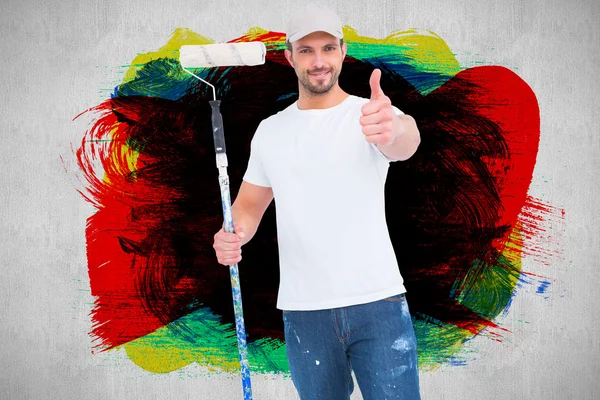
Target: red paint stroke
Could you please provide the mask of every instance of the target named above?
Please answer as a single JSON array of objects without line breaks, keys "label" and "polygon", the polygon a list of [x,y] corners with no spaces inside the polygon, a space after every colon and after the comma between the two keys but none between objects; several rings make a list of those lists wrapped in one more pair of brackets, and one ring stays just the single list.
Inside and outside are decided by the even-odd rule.
[{"label": "red paint stroke", "polygon": [[[408,111],[423,128],[421,149],[407,165],[417,164],[406,175],[414,174],[418,178],[400,177],[397,190],[406,193],[410,198],[400,202],[387,211],[390,231],[411,298],[419,304],[419,311],[445,323],[450,323],[475,334],[486,328],[499,328],[493,321],[501,304],[499,303],[484,314],[469,309],[456,300],[463,290],[477,291],[478,277],[473,278],[467,287],[454,288],[455,283],[474,273],[468,269],[476,262],[485,265],[476,272],[484,278],[486,269],[497,265],[504,270],[502,284],[509,289],[520,273],[512,266],[498,263],[526,200],[534,169],[539,144],[540,128],[539,110],[535,95],[529,86],[513,72],[503,67],[486,66],[472,68],[461,72],[424,98],[425,103],[420,110],[412,111],[409,106]],[[395,172],[391,167],[388,182],[396,180]],[[415,216],[411,218],[402,215],[406,210],[412,211]],[[386,204],[392,196],[389,189],[386,193]],[[437,113],[441,116],[431,119],[430,115]],[[411,228],[415,229],[407,233],[401,233]],[[498,301],[506,298],[500,295]]]},{"label": "red paint stroke", "polygon": [[[477,109],[478,113],[500,127],[509,157],[501,158],[481,156],[494,179],[502,207],[497,226],[514,225],[525,203],[535,164],[540,140],[540,113],[536,96],[529,86],[518,76],[506,68],[495,66],[484,66],[465,70],[458,74],[446,84],[439,88],[436,94],[442,96],[451,96],[460,94],[464,96],[463,102],[481,105]],[[507,231],[506,235],[496,241],[495,247],[502,250],[511,231]],[[472,132],[462,131],[463,134],[478,135],[477,131]],[[473,87],[467,91],[461,90],[465,85]]]},{"label": "red paint stroke", "polygon": [[[148,334],[172,321],[155,309],[164,306],[176,298],[185,297],[191,304],[198,281],[189,278],[177,279],[178,271],[174,252],[168,239],[155,241],[155,246],[165,246],[153,249],[153,259],[145,258],[141,252],[144,242],[148,239],[149,233],[160,229],[162,221],[160,214],[172,214],[174,207],[169,207],[181,197],[181,193],[169,185],[161,183],[161,178],[153,177],[150,170],[148,177],[142,178],[146,164],[151,167],[156,161],[156,157],[141,151],[137,159],[136,172],[131,172],[128,167],[136,154],[135,147],[142,148],[145,144],[132,142],[135,135],[132,127],[143,124],[151,109],[150,104],[154,102],[161,113],[172,116],[171,126],[180,144],[191,146],[194,134],[193,125],[181,117],[181,112],[174,103],[171,108],[165,107],[159,99],[146,98],[144,109],[133,107],[134,102],[123,108],[117,100],[108,100],[89,111],[100,115],[92,128],[87,132],[77,153],[78,162],[89,184],[86,198],[99,210],[87,220],[86,231],[88,267],[92,295],[96,297],[95,306],[92,311],[93,321],[93,335],[100,349],[112,348]],[[142,271],[160,264],[159,274],[176,283],[165,290],[159,290],[154,294],[159,298],[156,303],[149,303],[142,293],[146,284]],[[101,163],[103,175],[99,177],[93,169],[96,163]]]},{"label": "red paint stroke", "polygon": [[539,199],[528,196],[519,216],[518,221],[520,226],[521,238],[517,240],[517,244],[522,250],[522,256],[531,257],[535,262],[548,267],[554,262],[562,257],[563,251],[560,245],[564,234],[565,210],[551,205]]},{"label": "red paint stroke", "polygon": [[[228,271],[216,264],[211,245],[212,234],[221,226],[220,197],[216,183],[211,139],[209,108],[197,106],[203,100],[194,93],[179,101],[133,96],[110,99],[92,110],[100,115],[76,154],[89,185],[87,197],[99,210],[88,220],[86,232],[89,271],[92,293],[95,297],[93,334],[103,350],[114,347],[148,334],[203,305],[228,322],[232,321]],[[497,261],[526,202],[539,142],[539,111],[534,93],[518,76],[503,67],[477,67],[459,73],[425,98],[399,77],[383,72],[382,85],[396,106],[416,118],[422,128],[422,147],[412,160],[391,166],[386,189],[386,203],[395,205],[387,212],[391,236],[410,293],[412,311],[429,319],[457,326],[477,335],[484,327],[502,331],[493,321],[495,315],[479,314],[457,302],[451,292],[455,282],[466,276],[476,259],[492,264]],[[231,134],[227,142],[233,188],[245,169],[249,139],[260,120],[294,100],[279,101],[298,89],[292,76],[279,80],[277,85],[266,85],[249,80],[243,71],[233,70],[227,76],[230,86],[222,112]],[[250,339],[282,336],[280,315],[275,312],[277,270],[274,220],[268,212],[260,232],[245,251],[245,266],[240,272],[244,286],[246,321]],[[344,67],[348,91],[363,96],[369,93],[368,78],[373,66],[351,59]],[[284,76],[283,63],[275,62],[254,69],[259,76]],[[269,52],[267,60],[282,60],[282,51]],[[105,174],[97,177],[93,165],[100,161]],[[134,173],[128,169],[133,158],[138,156]],[[275,36],[264,36],[263,40],[274,40]]]}]

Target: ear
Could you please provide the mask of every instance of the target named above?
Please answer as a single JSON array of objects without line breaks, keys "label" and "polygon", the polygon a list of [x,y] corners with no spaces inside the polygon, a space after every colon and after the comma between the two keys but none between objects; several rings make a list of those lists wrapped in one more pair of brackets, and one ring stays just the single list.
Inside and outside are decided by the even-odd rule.
[{"label": "ear", "polygon": [[344,42],[342,46],[342,60],[343,62],[347,53],[347,43]]},{"label": "ear", "polygon": [[287,60],[290,65],[290,66],[294,67],[292,58],[292,54],[290,50],[286,49],[285,51],[284,49],[284,54]]}]

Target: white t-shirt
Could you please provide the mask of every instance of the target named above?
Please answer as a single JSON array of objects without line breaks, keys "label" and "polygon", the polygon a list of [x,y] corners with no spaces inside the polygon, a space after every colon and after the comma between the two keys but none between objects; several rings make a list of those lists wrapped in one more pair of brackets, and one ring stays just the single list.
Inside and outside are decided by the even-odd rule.
[{"label": "white t-shirt", "polygon": [[[359,121],[362,106],[368,99],[350,96],[341,103],[328,109],[299,110],[296,102],[284,110],[262,121],[251,142],[251,154],[244,180],[252,184],[272,188],[275,202],[280,263],[280,281],[277,308],[285,310],[318,310],[366,303],[406,292],[386,225],[384,203],[384,187],[390,160],[383,155],[376,146],[366,141]],[[394,107],[397,114],[403,113]]]}]

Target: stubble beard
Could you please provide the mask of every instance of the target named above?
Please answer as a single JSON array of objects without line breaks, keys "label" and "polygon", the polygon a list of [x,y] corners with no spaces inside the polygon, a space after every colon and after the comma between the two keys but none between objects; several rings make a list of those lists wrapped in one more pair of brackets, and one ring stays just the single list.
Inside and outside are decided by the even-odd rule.
[{"label": "stubble beard", "polygon": [[[314,70],[307,70],[303,71],[303,73],[299,75],[299,82],[307,92],[311,95],[319,96],[328,93],[334,86],[337,83],[339,75],[339,70],[333,67],[327,69],[326,68]],[[329,72],[329,81],[321,83],[314,84],[311,80],[311,74],[319,73],[320,72]]]}]

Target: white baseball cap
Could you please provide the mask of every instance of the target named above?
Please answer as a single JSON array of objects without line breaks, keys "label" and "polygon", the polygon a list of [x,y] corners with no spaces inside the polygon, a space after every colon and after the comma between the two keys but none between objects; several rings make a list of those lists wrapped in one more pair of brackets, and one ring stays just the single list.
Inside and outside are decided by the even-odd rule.
[{"label": "white baseball cap", "polygon": [[286,41],[291,43],[296,41],[313,32],[322,31],[330,34],[340,39],[343,38],[342,24],[340,19],[334,11],[328,8],[310,4],[303,9],[297,11],[293,17],[289,22],[286,31]]}]

